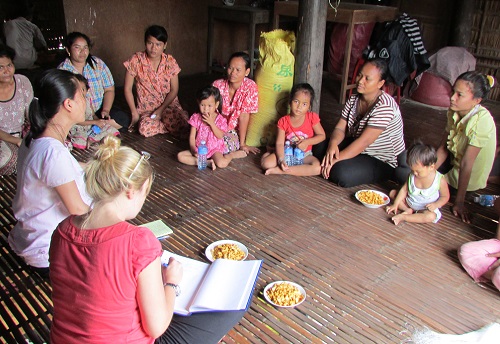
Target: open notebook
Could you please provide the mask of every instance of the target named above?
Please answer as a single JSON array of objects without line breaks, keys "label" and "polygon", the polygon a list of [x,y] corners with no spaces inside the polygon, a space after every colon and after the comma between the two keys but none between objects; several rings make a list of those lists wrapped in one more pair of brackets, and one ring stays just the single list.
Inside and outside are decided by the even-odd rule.
[{"label": "open notebook", "polygon": [[206,263],[164,251],[161,260],[163,264],[167,264],[170,257],[173,257],[181,262],[183,266],[183,277],[180,284],[181,294],[175,301],[174,313],[182,315],[187,315],[198,312],[225,311],[234,311],[247,309],[251,301],[253,289],[263,260],[236,261],[223,259],[217,259],[211,264]]}]

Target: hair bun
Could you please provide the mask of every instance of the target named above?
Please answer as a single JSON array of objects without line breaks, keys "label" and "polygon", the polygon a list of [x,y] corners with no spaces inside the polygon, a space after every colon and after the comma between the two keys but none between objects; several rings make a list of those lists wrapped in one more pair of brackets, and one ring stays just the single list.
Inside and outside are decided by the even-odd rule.
[{"label": "hair bun", "polygon": [[488,81],[490,88],[494,88],[493,87],[495,84],[495,78],[493,76],[489,75],[488,75],[486,77]]},{"label": "hair bun", "polygon": [[101,144],[96,152],[95,157],[98,160],[102,162],[110,158],[117,152],[120,147],[121,143],[121,140],[112,135],[108,135],[103,139],[103,143]]}]

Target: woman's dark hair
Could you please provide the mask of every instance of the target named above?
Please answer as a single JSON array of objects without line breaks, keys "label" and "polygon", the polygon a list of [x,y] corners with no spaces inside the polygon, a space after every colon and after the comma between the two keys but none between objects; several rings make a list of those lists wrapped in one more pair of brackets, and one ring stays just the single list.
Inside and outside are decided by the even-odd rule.
[{"label": "woman's dark hair", "polygon": [[457,80],[462,80],[468,83],[471,91],[475,99],[480,98],[485,99],[488,95],[491,88],[490,83],[487,77],[483,74],[479,72],[475,71],[469,71],[462,74],[456,79],[455,84]]},{"label": "woman's dark hair", "polygon": [[16,53],[14,49],[6,45],[0,44],[0,58],[4,58],[4,57],[8,58],[12,61],[14,60]]},{"label": "woman's dark hair", "polygon": [[249,69],[251,66],[250,56],[247,53],[243,52],[236,52],[232,54],[228,60],[228,65],[229,65],[233,58],[241,58],[244,60],[245,64],[245,69]]},{"label": "woman's dark hair", "polygon": [[290,92],[289,101],[289,103],[291,103],[296,93],[301,92],[309,93],[310,97],[310,103],[312,107],[312,103],[313,104],[315,96],[315,92],[313,88],[310,84],[306,83],[300,83],[293,86]]},{"label": "woman's dark hair", "polygon": [[380,80],[387,81],[387,80],[389,76],[389,72],[387,63],[385,59],[377,58],[372,58],[374,59],[369,59],[363,64],[365,65],[369,63],[372,64],[379,70],[380,74]]},{"label": "woman's dark hair", "polygon": [[88,81],[83,75],[79,74],[75,74],[75,76],[77,80],[85,85],[87,90],[89,89],[89,86]]},{"label": "woman's dark hair", "polygon": [[25,140],[26,147],[29,147],[32,139],[37,139],[45,130],[49,122],[58,112],[63,102],[67,99],[74,99],[76,93],[79,86],[77,76],[71,72],[65,70],[51,69],[44,72],[36,81],[33,86],[34,96],[29,109],[30,130]]},{"label": "woman's dark hair", "polygon": [[76,40],[76,39],[81,38],[85,40],[86,41],[89,48],[89,54],[86,60],[86,62],[90,65],[92,69],[95,69],[95,64],[94,66],[95,61],[93,56],[91,55],[90,50],[92,48],[93,44],[88,36],[80,32],[70,32],[66,37],[64,41],[64,45],[69,51]]},{"label": "woman's dark hair", "polygon": [[153,37],[160,41],[164,43],[167,43],[168,39],[168,34],[165,28],[161,26],[157,25],[152,25],[146,29],[144,36],[144,41],[146,44],[148,37]]},{"label": "woman's dark hair", "polygon": [[223,101],[220,92],[218,88],[213,86],[209,86],[202,88],[197,91],[196,98],[198,103],[201,103],[201,101],[207,99],[212,96],[214,97],[215,101],[220,103],[219,104],[218,109],[219,113],[222,113],[222,107]]},{"label": "woman's dark hair", "polygon": [[433,146],[426,144],[419,140],[418,140],[408,148],[407,155],[407,163],[410,167],[416,164],[421,163],[423,166],[428,167],[437,162],[437,155],[436,150]]}]

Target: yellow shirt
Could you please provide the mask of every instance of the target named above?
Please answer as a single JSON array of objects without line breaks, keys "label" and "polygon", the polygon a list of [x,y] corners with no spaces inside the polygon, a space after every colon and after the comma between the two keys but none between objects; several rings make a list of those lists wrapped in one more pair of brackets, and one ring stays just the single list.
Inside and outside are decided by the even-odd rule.
[{"label": "yellow shirt", "polygon": [[487,109],[477,104],[467,115],[462,118],[455,112],[448,110],[447,116],[448,120],[446,130],[448,133],[447,147],[452,155],[452,169],[445,176],[448,183],[454,188],[458,188],[458,181],[461,162],[464,154],[468,145],[481,148],[473,166],[468,186],[466,191],[474,191],[486,187],[487,179],[492,168],[495,156],[496,146],[496,127],[493,117]]}]

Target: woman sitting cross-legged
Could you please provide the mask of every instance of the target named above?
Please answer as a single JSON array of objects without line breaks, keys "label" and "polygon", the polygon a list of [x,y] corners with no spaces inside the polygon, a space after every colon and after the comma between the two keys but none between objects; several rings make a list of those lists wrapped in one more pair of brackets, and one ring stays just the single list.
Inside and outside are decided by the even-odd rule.
[{"label": "woman sitting cross-legged", "polygon": [[10,47],[0,44],[0,175],[9,175],[15,173],[18,154],[18,149],[21,145],[24,134],[29,128],[28,112],[33,96],[33,90],[30,81],[25,76],[16,74],[13,62],[15,55],[15,51]]},{"label": "woman sitting cross-legged", "polygon": [[350,187],[362,184],[374,183],[394,178],[401,184],[405,182],[410,171],[406,163],[405,145],[403,135],[403,123],[399,107],[393,98],[381,89],[384,84],[388,74],[387,63],[380,58],[366,61],[356,79],[357,94],[350,97],[342,110],[342,114],[332,133],[326,152],[324,145],[315,150],[315,156],[322,160],[321,167],[321,173],[324,178],[332,181],[342,187]]},{"label": "woman sitting cross-legged", "polygon": [[[167,133],[186,139],[189,133],[188,114],[182,107],[178,99],[179,83],[178,75],[181,70],[174,57],[164,52],[167,46],[168,34],[163,26],[153,25],[147,28],[144,35],[145,51],[137,52],[128,60],[123,63],[126,69],[124,88],[124,94],[132,115],[131,131],[137,123],[139,133],[146,137]],[[134,98],[133,91],[134,81],[137,89],[137,103]]]},{"label": "woman sitting cross-legged", "polygon": [[143,205],[152,185],[153,171],[145,153],[141,154],[128,147],[121,146],[119,139],[108,135],[96,152],[94,159],[87,164],[85,177],[87,190],[94,200],[93,209],[86,215],[69,217],[58,226],[52,238],[50,253],[50,273],[54,314],[51,332],[51,343],[198,343],[216,344],[244,315],[245,311],[197,313],[189,316],[173,315],[174,303],[183,274],[183,266],[171,257],[167,267],[161,265],[162,246],[155,235],[148,228],[132,225],[126,221],[136,217]]}]

